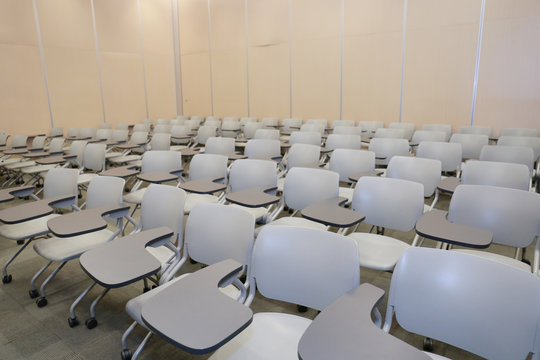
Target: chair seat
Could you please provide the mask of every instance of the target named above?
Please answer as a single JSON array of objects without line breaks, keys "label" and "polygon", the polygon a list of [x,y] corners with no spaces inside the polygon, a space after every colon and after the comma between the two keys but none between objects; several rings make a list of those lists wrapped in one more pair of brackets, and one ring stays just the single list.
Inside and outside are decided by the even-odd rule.
[{"label": "chair seat", "polygon": [[21,169],[21,172],[25,174],[35,174],[49,171],[51,169],[56,167],[58,165],[52,164],[50,165],[37,165],[28,167]]},{"label": "chair seat", "polygon": [[173,151],[179,151],[185,149],[189,148],[188,147],[187,145],[172,145],[171,147],[170,145],[170,150]]},{"label": "chair seat", "polygon": [[46,259],[59,262],[68,261],[79,257],[82,253],[108,241],[114,233],[109,230],[105,229],[103,230],[94,232],[78,236],[63,238],[54,237],[41,240],[32,246],[36,252],[41,256]]},{"label": "chair seat", "polygon": [[98,174],[92,173],[84,173],[79,175],[77,181],[77,185],[80,185],[89,184],[91,180],[98,176]]},{"label": "chair seat", "polygon": [[[141,314],[142,308],[147,301],[177,281],[191,274],[189,273],[185,273],[176,278],[149,291],[129,300],[126,306],[126,311],[131,317],[135,321],[140,325],[147,328],[142,319]],[[220,289],[223,293],[232,298],[236,299],[241,292],[233,285],[228,286]]]},{"label": "chair seat", "polygon": [[198,204],[203,203],[217,203],[218,201],[218,197],[213,195],[208,194],[204,194],[188,193],[185,200],[184,211],[185,214],[189,214],[194,207]]},{"label": "chair seat", "polygon": [[141,204],[143,196],[146,190],[146,188],[142,188],[137,190],[133,192],[131,192],[123,196],[123,201],[127,203],[134,204]]},{"label": "chair seat", "polygon": [[367,233],[354,233],[347,236],[355,240],[358,246],[360,262],[360,266],[376,270],[387,271],[393,270],[402,253],[410,247],[410,245],[394,238],[382,235]]},{"label": "chair seat", "polygon": [[258,221],[262,220],[264,216],[268,213],[268,209],[264,207],[260,207],[254,208],[243,206],[236,204],[231,204],[230,206],[236,207],[248,212],[253,215],[256,221]]},{"label": "chair seat", "polygon": [[140,155],[127,155],[123,156],[115,157],[109,159],[110,161],[110,162],[119,164],[120,163],[125,163],[133,161],[139,160],[143,157]]},{"label": "chair seat", "polygon": [[310,319],[293,315],[280,313],[258,313],[253,316],[253,322],[243,331],[229,342],[217,350],[209,359],[214,360],[223,360],[227,359],[232,360],[298,360],[298,344],[304,332],[311,323]]},{"label": "chair seat", "polygon": [[[326,226],[320,223],[309,220],[304,218],[298,217],[282,217],[263,226],[276,225],[292,226],[299,227],[312,228],[322,230],[326,230],[327,228]],[[262,229],[264,227],[262,226],[255,229],[255,236],[257,236]]]},{"label": "chair seat", "polygon": [[453,251],[457,251],[477,256],[494,261],[508,265],[513,267],[527,272],[531,272],[531,266],[521,261],[505,256],[492,253],[485,251],[481,251],[469,249],[456,249]]},{"label": "chair seat", "polygon": [[5,168],[11,170],[21,169],[24,168],[36,165],[36,162],[34,161],[19,161],[19,162],[11,164],[6,165]]},{"label": "chair seat", "polygon": [[44,235],[50,232],[47,226],[47,221],[51,219],[61,215],[55,214],[50,215],[41,217],[36,219],[15,224],[6,224],[0,226],[0,236],[8,239],[15,240],[24,240],[32,237]]}]

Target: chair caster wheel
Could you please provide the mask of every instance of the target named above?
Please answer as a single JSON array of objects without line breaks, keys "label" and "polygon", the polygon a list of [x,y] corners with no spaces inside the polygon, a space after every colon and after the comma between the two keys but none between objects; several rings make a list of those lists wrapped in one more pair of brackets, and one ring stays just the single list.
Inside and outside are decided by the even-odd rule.
[{"label": "chair caster wheel", "polygon": [[124,190],[127,194],[128,193],[132,190],[131,189],[126,187]]},{"label": "chair caster wheel", "polygon": [[520,261],[530,266],[531,264],[531,262],[527,259],[523,259]]},{"label": "chair caster wheel", "polygon": [[31,289],[30,291],[29,289],[29,294],[30,298],[37,298],[39,296],[39,292],[35,289]]},{"label": "chair caster wheel", "polygon": [[289,214],[293,214],[294,210],[293,209],[289,209],[288,212]]},{"label": "chair caster wheel", "polygon": [[78,194],[77,198],[78,196],[78,199],[80,199],[82,198],[82,194]]},{"label": "chair caster wheel", "polygon": [[143,289],[143,293],[145,293],[151,290],[149,287],[144,287]]},{"label": "chair caster wheel", "polygon": [[6,284],[11,282],[12,280],[12,276],[10,273],[9,275],[3,276],[2,281],[3,284]]},{"label": "chair caster wheel", "polygon": [[197,264],[197,261],[194,260],[190,258],[189,262],[191,263],[189,264]]},{"label": "chair caster wheel", "polygon": [[297,306],[297,310],[299,313],[303,313],[307,312],[308,308],[306,306],[298,305]]},{"label": "chair caster wheel", "polygon": [[40,308],[45,307],[48,303],[47,299],[45,297],[41,297],[36,300],[37,307],[38,306]]},{"label": "chair caster wheel", "polygon": [[423,345],[423,350],[426,351],[432,352],[433,350],[433,343],[431,338],[424,338]]},{"label": "chair caster wheel", "polygon": [[20,245],[24,244],[24,240],[17,240],[17,245]]},{"label": "chair caster wheel", "polygon": [[76,317],[74,318],[68,318],[68,323],[70,327],[71,328],[75,327],[79,325],[79,322],[77,318]]},{"label": "chair caster wheel", "polygon": [[157,287],[157,285],[152,285],[152,289],[158,288]]},{"label": "chair caster wheel", "polygon": [[26,200],[29,200],[29,196],[27,196],[22,199]]},{"label": "chair caster wheel", "polygon": [[121,356],[122,360],[131,360],[132,356],[132,354],[130,350],[128,349],[124,349],[123,351],[122,349]]},{"label": "chair caster wheel", "polygon": [[94,318],[90,318],[85,321],[85,324],[88,329],[92,329],[96,327],[98,323],[96,319]]}]

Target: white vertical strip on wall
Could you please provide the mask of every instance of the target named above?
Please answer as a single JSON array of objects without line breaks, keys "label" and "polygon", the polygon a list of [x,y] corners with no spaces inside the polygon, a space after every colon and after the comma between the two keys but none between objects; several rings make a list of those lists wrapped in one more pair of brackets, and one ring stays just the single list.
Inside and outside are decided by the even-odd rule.
[{"label": "white vertical strip on wall", "polygon": [[248,0],[244,0],[245,10],[245,29],[246,51],[246,72],[247,94],[247,102],[248,118],[250,115],[250,88],[249,65],[249,33],[248,10]]},{"label": "white vertical strip on wall", "polygon": [[408,0],[404,0],[403,18],[402,51],[401,75],[400,95],[399,116],[399,122],[402,122],[402,111],[403,103],[404,81],[405,62],[406,46],[406,40],[407,18]]},{"label": "white vertical strip on wall", "polygon": [[207,4],[208,12],[208,38],[209,54],[210,76],[210,85],[211,107],[211,114],[213,117],[214,113],[214,101],[213,76],[212,55],[212,48],[211,35],[212,31],[211,22],[211,0],[208,0]]},{"label": "white vertical strip on wall", "polygon": [[175,75],[176,102],[177,111],[177,115],[184,115],[183,110],[182,76],[181,69],[181,61],[180,44],[179,33],[178,10],[178,0],[171,0],[172,16],[173,42],[173,48],[174,52],[173,56]]},{"label": "white vertical strip on wall", "polygon": [[137,0],[138,19],[139,23],[139,33],[140,39],[141,55],[143,75],[143,79],[145,98],[146,114],[146,118],[149,119],[150,118],[149,113],[148,101],[147,86],[144,51],[143,32],[142,18],[141,9],[141,5],[140,0]]},{"label": "white vertical strip on wall", "polygon": [[290,88],[290,104],[289,117],[292,118],[293,116],[293,94],[293,80],[292,76],[293,72],[292,57],[292,45],[293,41],[292,30],[292,0],[290,0],[289,3],[289,66]]},{"label": "white vertical strip on wall", "polygon": [[473,87],[472,109],[471,114],[470,125],[473,126],[477,96],[478,81],[480,62],[481,48],[482,42],[484,22],[485,12],[485,8],[486,4],[485,0],[482,0],[481,7],[481,13],[480,18],[478,38],[477,47],[477,51],[475,67],[475,71]]},{"label": "white vertical strip on wall", "polygon": [[33,5],[34,15],[37,34],[41,60],[44,79],[45,88],[47,97],[51,127],[54,127],[54,123],[51,104],[48,83],[47,75],[44,57],[44,52],[41,34],[40,29],[39,19],[37,7],[36,0],[32,0]]},{"label": "white vertical strip on wall", "polygon": [[105,103],[104,98],[102,78],[101,63],[100,64],[99,49],[96,21],[94,4],[94,0],[91,0],[91,8],[93,27],[93,31],[95,43],[96,58],[98,74],[102,107],[103,121],[105,124],[106,120]]},{"label": "white vertical strip on wall", "polygon": [[340,46],[340,102],[339,119],[342,120],[343,106],[343,69],[344,47],[344,32],[345,0],[341,0],[341,23]]}]

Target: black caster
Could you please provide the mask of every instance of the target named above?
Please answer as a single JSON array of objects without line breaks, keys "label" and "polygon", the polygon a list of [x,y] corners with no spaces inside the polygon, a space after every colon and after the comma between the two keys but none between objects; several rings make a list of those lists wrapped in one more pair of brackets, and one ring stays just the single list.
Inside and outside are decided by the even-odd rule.
[{"label": "black caster", "polygon": [[149,287],[144,287],[143,289],[143,293],[145,293],[151,290]]},{"label": "black caster", "polygon": [[152,289],[158,288],[157,287],[157,285],[152,285]]},{"label": "black caster", "polygon": [[121,356],[122,360],[131,360],[132,356],[132,354],[130,350],[128,349],[124,349],[123,351],[122,349]]},{"label": "black caster", "polygon": [[41,297],[36,300],[37,307],[38,306],[40,308],[45,307],[48,303],[47,299],[45,297]]},{"label": "black caster", "polygon": [[307,312],[307,308],[308,309],[306,306],[298,305],[297,306],[297,310],[299,313],[303,313]]},{"label": "black caster", "polygon": [[189,264],[197,264],[197,261],[194,260],[190,258],[189,262],[191,263]]},{"label": "black caster", "polygon": [[68,318],[68,323],[70,327],[71,328],[75,327],[79,325],[79,322],[77,318],[76,317],[74,318]]},{"label": "black caster", "polygon": [[424,338],[423,345],[423,350],[425,351],[432,352],[433,350],[433,343],[431,338]]},{"label": "black caster", "polygon": [[35,289],[31,289],[33,290],[29,290],[29,294],[30,298],[37,298],[39,296],[39,292]]},{"label": "black caster", "polygon": [[131,189],[126,187],[124,191],[127,193],[128,193],[132,190]]},{"label": "black caster", "polygon": [[531,262],[527,259],[523,259],[520,261],[530,266],[531,264]]},{"label": "black caster", "polygon": [[24,240],[17,240],[17,245],[20,245],[24,244]]},{"label": "black caster", "polygon": [[88,329],[92,329],[96,327],[98,323],[96,319],[94,318],[88,318],[85,322],[85,324]]},{"label": "black caster", "polygon": [[29,196],[27,196],[22,199],[26,200],[29,200]]},{"label": "black caster", "polygon": [[293,209],[289,209],[288,212],[289,214],[293,214],[294,210]]},{"label": "black caster", "polygon": [[2,281],[3,284],[6,284],[11,282],[12,280],[12,276],[10,273],[9,275],[3,276]]},{"label": "black caster", "polygon": [[80,199],[82,198],[82,194],[78,194],[77,198],[78,196],[78,199]]}]

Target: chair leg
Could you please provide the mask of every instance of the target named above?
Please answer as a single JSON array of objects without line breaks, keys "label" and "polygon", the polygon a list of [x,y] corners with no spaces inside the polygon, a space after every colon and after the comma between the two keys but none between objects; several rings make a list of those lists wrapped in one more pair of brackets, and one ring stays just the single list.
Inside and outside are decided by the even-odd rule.
[{"label": "chair leg", "polygon": [[37,291],[36,282],[39,277],[52,263],[52,261],[50,261],[45,265],[35,274],[31,280],[31,286],[29,292],[29,294],[31,298],[35,298],[39,296],[39,292]]},{"label": "chair leg", "polygon": [[81,293],[78,298],[74,301],[70,307],[70,316],[68,319],[68,323],[70,327],[74,327],[78,325],[79,323],[75,313],[75,309],[82,300],[97,283],[93,282],[90,286]]},{"label": "chair leg", "polygon": [[12,261],[27,247],[34,238],[30,238],[24,243],[22,247],[20,247],[18,251],[9,259],[3,267],[2,272],[3,276],[2,281],[4,284],[9,283],[13,280],[11,275],[7,273],[7,268]]},{"label": "chair leg", "polygon": [[136,360],[150,339],[153,334],[152,332],[148,332],[147,334],[141,343],[140,343],[132,357],[131,360]]},{"label": "chair leg", "polygon": [[45,280],[42,284],[40,288],[40,295],[41,295],[36,301],[37,306],[39,307],[43,307],[47,305],[45,290],[46,285],[51,281],[54,276],[64,267],[67,262],[68,261],[65,261],[60,264]]},{"label": "chair leg", "polygon": [[90,307],[90,316],[85,322],[86,328],[91,329],[97,326],[97,321],[95,318],[95,308],[99,302],[107,293],[110,289],[111,288],[105,288],[102,292],[92,303]]},{"label": "chair leg", "polygon": [[123,333],[121,341],[122,341],[122,348],[123,350],[127,350],[128,348],[127,343],[127,339],[128,337],[134,329],[136,327],[137,323],[135,320],[124,333]]}]

